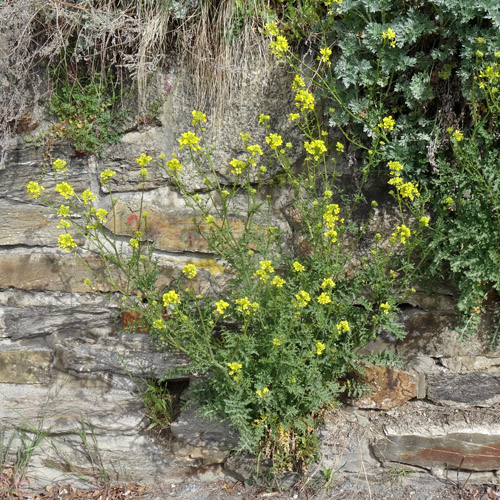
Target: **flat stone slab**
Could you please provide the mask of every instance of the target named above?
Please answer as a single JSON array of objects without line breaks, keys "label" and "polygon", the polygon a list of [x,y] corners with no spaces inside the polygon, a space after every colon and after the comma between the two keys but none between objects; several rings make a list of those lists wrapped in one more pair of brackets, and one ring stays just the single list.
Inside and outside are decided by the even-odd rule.
[{"label": "flat stone slab", "polygon": [[386,462],[396,462],[428,468],[438,467],[472,471],[490,471],[500,469],[500,435],[493,435],[474,433],[452,433],[442,436],[403,435],[397,436],[389,436],[375,442],[373,446],[374,455],[380,460]]},{"label": "flat stone slab", "polygon": [[500,402],[500,372],[495,372],[491,373],[480,373],[448,374],[444,373],[429,375],[427,379],[428,384],[427,393],[428,398],[435,402],[447,405],[461,407],[469,407],[473,406],[486,407],[492,407]]},{"label": "flat stone slab", "polygon": [[49,383],[51,376],[51,366],[53,359],[53,354],[50,349],[38,348],[23,348],[18,348],[0,351],[0,383],[33,384]]}]

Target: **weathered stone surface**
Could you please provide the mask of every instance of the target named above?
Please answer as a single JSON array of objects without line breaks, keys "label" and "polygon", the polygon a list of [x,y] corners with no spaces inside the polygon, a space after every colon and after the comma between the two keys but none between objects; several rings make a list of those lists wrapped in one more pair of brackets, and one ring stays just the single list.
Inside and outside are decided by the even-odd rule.
[{"label": "weathered stone surface", "polygon": [[24,348],[20,347],[7,350],[0,350],[0,383],[23,384],[36,384],[49,383],[51,376],[51,366],[53,359],[53,354],[50,349],[38,348]]},{"label": "weathered stone surface", "polygon": [[0,338],[7,338],[13,341],[30,339],[47,336],[53,334],[83,335],[93,337],[97,337],[111,334],[116,323],[117,310],[110,301],[92,294],[67,294],[59,292],[51,292],[41,293],[11,289],[0,291]]},{"label": "weathered stone surface", "polygon": [[[157,249],[174,252],[180,252],[185,251],[206,253],[211,252],[205,239],[200,235],[194,219],[194,214],[178,209],[174,211],[166,211],[164,207],[149,206],[146,202],[143,207],[148,213],[148,222],[146,232],[147,237],[155,242]],[[136,223],[139,206],[132,207],[130,203],[124,203],[118,202],[116,206],[116,218],[110,217],[106,225],[110,228],[114,228],[117,234],[132,235],[136,229]],[[231,222],[232,231],[236,238],[242,233],[244,227],[243,222],[235,220]],[[202,223],[201,229],[208,230],[208,224]]]},{"label": "weathered stone surface", "polygon": [[[26,187],[29,181],[38,181],[43,170],[43,164],[44,148],[37,148],[33,146],[25,146],[24,148],[14,149],[8,152],[4,168],[0,170],[0,197],[21,202],[35,204],[42,204],[41,199],[35,200],[29,198],[26,192]],[[55,159],[59,157],[67,162],[68,169],[67,180],[76,192],[80,193],[84,190],[90,188],[93,176],[88,168],[86,158],[72,157],[72,150],[67,146],[62,145],[54,148],[51,156]],[[49,170],[41,183],[45,187],[44,196],[54,202],[56,206],[65,200],[54,190],[56,184],[64,179],[60,175],[56,181]]]},{"label": "weathered stone surface", "polygon": [[97,378],[108,381],[115,386],[133,386],[135,382],[139,383],[151,378],[162,379],[167,371],[186,365],[187,359],[179,355],[166,352],[159,352],[155,349],[151,337],[147,334],[128,334],[124,333],[113,337],[103,338],[96,340],[74,335],[55,342],[55,348],[57,359],[57,368],[64,372],[84,378]]},{"label": "weathered stone surface", "polygon": [[[18,203],[13,201],[0,199],[0,213],[3,215],[0,219],[0,241],[2,245],[8,246],[12,245],[41,246],[57,246],[59,236],[63,231],[57,228],[60,219],[54,215],[54,211],[48,208],[38,205],[26,203]],[[83,239],[74,234],[74,238],[77,243],[81,244]]]},{"label": "weathered stone surface", "polygon": [[458,356],[454,357],[444,357],[440,359],[441,365],[456,373],[479,372],[477,371],[486,372],[498,372],[500,368],[500,357],[476,356]]},{"label": "weathered stone surface", "polygon": [[442,436],[402,435],[398,436],[389,436],[377,441],[373,447],[375,456],[382,461],[398,462],[428,468],[436,467],[476,471],[487,471],[500,469],[500,435],[493,435],[470,433],[452,433]]},{"label": "weathered stone surface", "polygon": [[472,336],[463,342],[459,341],[460,335],[455,329],[457,320],[455,315],[413,309],[405,312],[403,318],[407,335],[405,339],[397,343],[397,353],[410,360],[415,356],[447,357],[464,356],[494,356],[500,353],[499,349],[493,352],[490,349],[487,335],[481,334]]},{"label": "weathered stone surface", "polygon": [[[0,253],[0,257],[2,264],[0,268],[0,289],[10,287],[27,290],[63,291],[76,293],[81,292],[89,292],[89,288],[82,281],[92,275],[87,268],[76,256],[63,252],[44,253],[40,252],[28,252],[21,250],[16,252]],[[175,274],[179,274],[182,261],[166,258],[160,258],[159,263],[161,270],[158,280],[159,287],[168,285]],[[93,255],[85,255],[85,261],[98,272],[103,269],[100,258]],[[212,259],[206,259],[208,264],[213,268],[223,269]],[[105,292],[110,290],[103,283],[99,283],[98,289]]]},{"label": "weathered stone surface", "polygon": [[360,376],[360,380],[374,389],[364,397],[353,400],[353,404],[361,408],[374,408],[387,410],[393,408],[402,404],[417,396],[417,386],[415,378],[408,373],[403,371],[381,366],[368,364],[364,365],[364,373]]},{"label": "weathered stone surface", "polygon": [[380,463],[374,458],[370,450],[369,441],[379,434],[377,429],[369,424],[368,420],[358,413],[350,414],[341,410],[337,410],[328,414],[325,422],[318,431],[318,436],[321,454],[320,466],[325,469],[330,469],[337,472],[369,473],[380,467]]},{"label": "weathered stone surface", "polygon": [[428,385],[427,394],[430,400],[440,403],[453,406],[464,407],[478,406],[481,407],[490,407],[500,402],[500,372],[493,373],[478,373],[456,374],[443,373],[430,375],[428,378]]},{"label": "weathered stone surface", "polygon": [[228,421],[209,420],[201,417],[197,412],[197,408],[195,404],[190,404],[182,409],[180,414],[170,427],[173,434],[181,443],[178,449],[180,450],[182,446],[188,445],[186,449],[192,455],[194,449],[198,450],[197,453],[201,454],[206,461],[214,463],[218,461],[222,462],[223,460],[236,445],[238,441],[238,436],[231,428]]}]

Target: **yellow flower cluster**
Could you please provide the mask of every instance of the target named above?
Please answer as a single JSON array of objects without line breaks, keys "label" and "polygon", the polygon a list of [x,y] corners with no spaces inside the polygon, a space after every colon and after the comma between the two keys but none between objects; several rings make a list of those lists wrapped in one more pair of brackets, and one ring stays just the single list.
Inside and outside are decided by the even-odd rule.
[{"label": "yellow flower cluster", "polygon": [[284,57],[284,56],[289,49],[289,45],[287,39],[282,35],[277,35],[275,40],[270,43],[271,54],[275,55],[277,59]]},{"label": "yellow flower cluster", "polygon": [[193,121],[192,119],[192,125],[194,126],[199,123],[202,122],[202,123],[206,123],[207,119],[206,118],[206,114],[200,111],[194,110],[192,112]]},{"label": "yellow flower cluster", "polygon": [[283,143],[282,137],[278,134],[272,133],[264,139],[266,140],[266,141],[270,148],[274,150],[278,149]]},{"label": "yellow flower cluster", "polygon": [[391,114],[390,116],[384,117],[380,123],[378,125],[381,129],[391,131],[393,130],[396,122],[395,121],[392,117]]},{"label": "yellow flower cluster", "polygon": [[299,273],[304,271],[305,269],[305,268],[302,264],[297,261],[294,261],[293,264],[293,268],[294,272],[295,272]]},{"label": "yellow flower cluster", "polygon": [[170,305],[176,305],[180,304],[180,297],[174,290],[170,290],[169,292],[164,293],[162,297],[164,307],[165,306],[166,307]]},{"label": "yellow flower cluster", "polygon": [[383,32],[382,35],[383,40],[386,40],[390,42],[390,46],[393,47],[397,46],[396,45],[396,33],[390,28],[388,28],[387,31]]},{"label": "yellow flower cluster", "polygon": [[318,296],[317,300],[319,304],[325,305],[331,303],[332,301],[331,297],[327,294],[328,293],[323,292]]},{"label": "yellow flower cluster", "polygon": [[237,311],[247,315],[249,315],[253,312],[257,311],[260,305],[256,302],[251,303],[248,298],[249,297],[245,297],[241,299],[236,299],[235,302],[238,307],[237,306]]},{"label": "yellow flower cluster", "polygon": [[331,287],[331,288],[335,287],[335,282],[330,278],[325,278],[322,283],[320,287],[322,288],[320,289],[326,289],[327,287]]},{"label": "yellow flower cluster", "polygon": [[201,148],[199,145],[200,138],[195,135],[192,131],[189,131],[184,133],[178,138],[179,146],[181,150],[186,147],[192,151],[201,150]]},{"label": "yellow flower cluster", "polygon": [[263,399],[269,392],[269,390],[267,387],[260,390],[257,390],[256,393],[259,399]]},{"label": "yellow flower cluster", "polygon": [[152,160],[152,157],[145,154],[146,153],[141,153],[141,155],[140,157],[135,159],[135,160],[141,168],[143,168],[147,167]]},{"label": "yellow flower cluster", "polygon": [[390,304],[387,302],[385,302],[380,304],[380,310],[382,310],[384,314],[388,315],[391,308]]},{"label": "yellow flower cluster", "polygon": [[232,376],[235,381],[239,381],[241,378],[241,376],[242,364],[235,362],[231,362],[233,363],[226,363],[229,368],[229,375]]},{"label": "yellow flower cluster", "polygon": [[224,315],[226,310],[229,306],[229,303],[221,299],[221,300],[215,303],[216,309],[214,312],[214,314]]},{"label": "yellow flower cluster", "polygon": [[330,57],[332,53],[332,50],[328,47],[320,49],[320,54],[317,58],[317,60],[321,61],[322,63],[326,63],[330,68],[331,64]]},{"label": "yellow flower cluster", "polygon": [[350,330],[350,326],[347,320],[342,320],[336,325],[337,333],[339,334],[343,332],[349,332]]},{"label": "yellow flower cluster", "polygon": [[401,176],[401,172],[403,168],[402,164],[398,161],[390,161],[388,164],[392,178],[388,182],[388,184],[393,185],[397,190],[402,198],[408,198],[412,201],[414,201],[415,197],[420,197],[420,193],[418,189],[418,185],[411,182],[404,182]]},{"label": "yellow flower cluster", "polygon": [[277,287],[275,288],[282,288],[283,286],[286,282],[284,279],[279,276],[275,275],[277,276],[274,276],[270,283],[272,285]]},{"label": "yellow flower cluster", "polygon": [[246,163],[242,160],[237,159],[233,158],[230,162],[230,164],[233,168],[230,173],[237,175],[241,175],[246,167]]},{"label": "yellow flower cluster", "polygon": [[281,344],[280,339],[275,337],[274,339],[273,337],[273,346],[275,347],[279,347]]},{"label": "yellow flower cluster", "polygon": [[314,105],[315,99],[313,95],[310,91],[303,89],[298,89],[295,98],[296,105],[301,111],[314,110]]},{"label": "yellow flower cluster", "polygon": [[100,175],[101,182],[104,183],[111,179],[116,173],[116,172],[109,169],[105,169]]},{"label": "yellow flower cluster", "polygon": [[270,276],[270,274],[274,273],[274,269],[272,265],[272,262],[268,260],[264,260],[259,262],[260,266],[260,269],[256,270],[254,273],[254,275],[264,282],[269,280]]},{"label": "yellow flower cluster", "polygon": [[180,172],[183,167],[183,166],[179,161],[177,158],[173,158],[167,162],[167,166],[169,169],[170,170],[177,174]]},{"label": "yellow flower cluster", "polygon": [[307,307],[308,303],[310,302],[311,298],[309,293],[303,290],[300,290],[298,294],[295,295],[296,301],[295,303],[294,301],[294,306],[297,307],[303,308]]},{"label": "yellow flower cluster", "polygon": [[318,160],[321,155],[327,152],[327,149],[325,144],[323,140],[319,139],[318,140],[314,140],[310,142],[305,142],[304,145],[305,148],[308,153],[313,156],[315,160]]},{"label": "yellow flower cluster", "polygon": [[317,342],[316,343],[316,354],[317,356],[321,356],[323,352],[326,348],[326,345],[323,343],[319,341]]},{"label": "yellow flower cluster", "polygon": [[182,272],[184,274],[189,278],[187,279],[194,279],[194,278],[197,274],[197,270],[195,265],[193,264],[186,264],[183,269]]},{"label": "yellow flower cluster", "polygon": [[63,173],[68,171],[68,170],[67,166],[66,168],[67,162],[58,158],[53,162],[53,167],[56,172],[61,172]]},{"label": "yellow flower cluster", "polygon": [[301,88],[305,88],[305,82],[303,78],[299,75],[295,75],[294,79],[292,83],[292,90],[296,90]]},{"label": "yellow flower cluster", "polygon": [[153,321],[153,327],[158,330],[162,330],[166,329],[166,326],[164,321],[162,320],[164,319],[157,319]]},{"label": "yellow flower cluster", "polygon": [[388,240],[392,243],[396,243],[398,237],[402,245],[406,244],[407,240],[411,235],[411,231],[406,225],[402,224],[403,225],[398,226],[396,231],[392,234],[390,239]]},{"label": "yellow flower cluster", "polygon": [[96,197],[89,189],[87,189],[83,191],[81,195],[81,198],[84,204],[87,205],[91,203],[97,199],[97,195]]},{"label": "yellow flower cluster", "polygon": [[42,191],[45,189],[43,186],[39,185],[39,183],[34,181],[30,181],[27,186],[26,189],[28,196],[34,199],[36,199],[40,196]]},{"label": "yellow flower cluster", "polygon": [[340,209],[339,205],[335,204],[330,204],[326,206],[327,210],[323,215],[323,219],[328,230],[325,233],[325,237],[329,238],[332,243],[336,242],[337,240],[338,233],[336,229],[336,224],[339,219],[338,214],[340,213]]},{"label": "yellow flower cluster", "polygon": [[66,182],[63,182],[56,185],[56,191],[68,201],[69,197],[75,196],[75,193],[72,187]]},{"label": "yellow flower cluster", "polygon": [[69,252],[73,248],[77,247],[77,245],[72,236],[68,233],[64,233],[59,236],[58,241],[58,247],[64,249]]}]

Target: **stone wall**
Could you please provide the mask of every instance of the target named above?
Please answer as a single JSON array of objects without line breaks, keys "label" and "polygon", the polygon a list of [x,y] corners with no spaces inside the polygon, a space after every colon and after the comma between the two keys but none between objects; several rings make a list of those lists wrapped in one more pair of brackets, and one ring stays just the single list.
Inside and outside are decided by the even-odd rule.
[{"label": "stone wall", "polygon": [[[40,175],[45,152],[19,135],[11,145],[0,175],[0,276],[0,428],[9,436],[14,431],[13,452],[21,445],[22,428],[32,438],[42,431],[47,434],[31,461],[31,476],[41,483],[65,476],[69,472],[90,477],[101,474],[152,481],[182,481],[196,465],[224,462],[231,440],[226,427],[202,421],[189,413],[183,413],[171,430],[178,439],[169,447],[146,431],[148,422],[134,389],[148,378],[161,378],[167,370],[185,363],[184,359],[156,351],[147,335],[123,332],[116,308],[103,298],[89,292],[83,281],[89,273],[81,261],[57,248],[57,220],[47,208],[26,196],[26,184]],[[443,287],[432,296],[419,290],[403,312],[408,336],[402,343],[389,338],[375,342],[369,349],[391,349],[408,361],[404,371],[366,366],[366,380],[376,388],[371,395],[329,415],[321,431],[324,467],[344,473],[380,475],[388,467],[407,467],[418,474],[430,471],[441,478],[449,468],[475,472],[475,480],[492,479],[500,464],[500,422],[494,409],[500,401],[500,351],[491,352],[481,336],[459,344],[452,292]],[[117,226],[125,238],[128,232],[127,217],[139,207],[138,170],[134,158],[145,152],[153,157],[176,150],[176,138],[189,127],[194,100],[188,71],[181,64],[158,78],[169,82],[165,102],[154,125],[136,127],[126,133],[119,144],[109,147],[101,158],[74,156],[68,143],[57,143],[51,157],[67,159],[73,188],[98,192],[100,206],[107,207],[107,195],[99,186],[98,173],[107,167],[117,171],[113,188],[120,198]],[[223,176],[229,160],[243,151],[238,134],[242,130],[261,140],[263,136],[256,122],[261,111],[272,115],[271,125],[292,139],[298,136],[285,117],[292,109],[288,78],[278,69],[257,68],[244,74],[222,116],[208,125],[208,140],[215,145],[215,164]],[[144,202],[151,218],[160,262],[162,283],[167,284],[188,261],[199,267],[199,287],[215,287],[223,272],[198,235],[181,197],[163,176],[151,173]],[[274,194],[276,224],[293,235],[293,221],[288,212],[286,194]],[[38,105],[30,118],[31,137],[43,130],[49,118]],[[200,179],[188,168],[184,177],[193,190],[200,187]],[[248,473],[229,460],[227,470],[243,479]],[[344,182],[348,183],[352,172],[343,165]],[[94,266],[99,263],[91,254],[83,256]],[[384,203],[380,204],[380,220],[384,219]],[[54,186],[45,181],[46,192]]]}]

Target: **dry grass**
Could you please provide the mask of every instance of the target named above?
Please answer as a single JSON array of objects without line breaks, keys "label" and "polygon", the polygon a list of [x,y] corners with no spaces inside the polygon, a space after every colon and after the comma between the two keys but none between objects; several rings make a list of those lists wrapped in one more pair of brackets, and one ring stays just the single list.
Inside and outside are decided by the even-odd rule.
[{"label": "dry grass", "polygon": [[230,101],[230,91],[248,71],[251,60],[257,58],[261,67],[269,63],[264,39],[260,29],[266,21],[270,7],[269,0],[185,0],[181,1],[165,0],[8,0],[0,3],[0,23],[3,29],[0,35],[0,74],[0,152],[0,166],[8,141],[16,134],[34,128],[33,103],[45,103],[54,83],[54,77],[49,78],[48,69],[55,73],[73,76],[83,74],[90,76],[114,74],[116,85],[135,85],[137,89],[137,115],[143,115],[147,105],[145,96],[149,78],[157,70],[166,66],[173,55],[182,57],[189,66],[198,107],[205,108],[209,106],[220,112],[223,104]]}]

